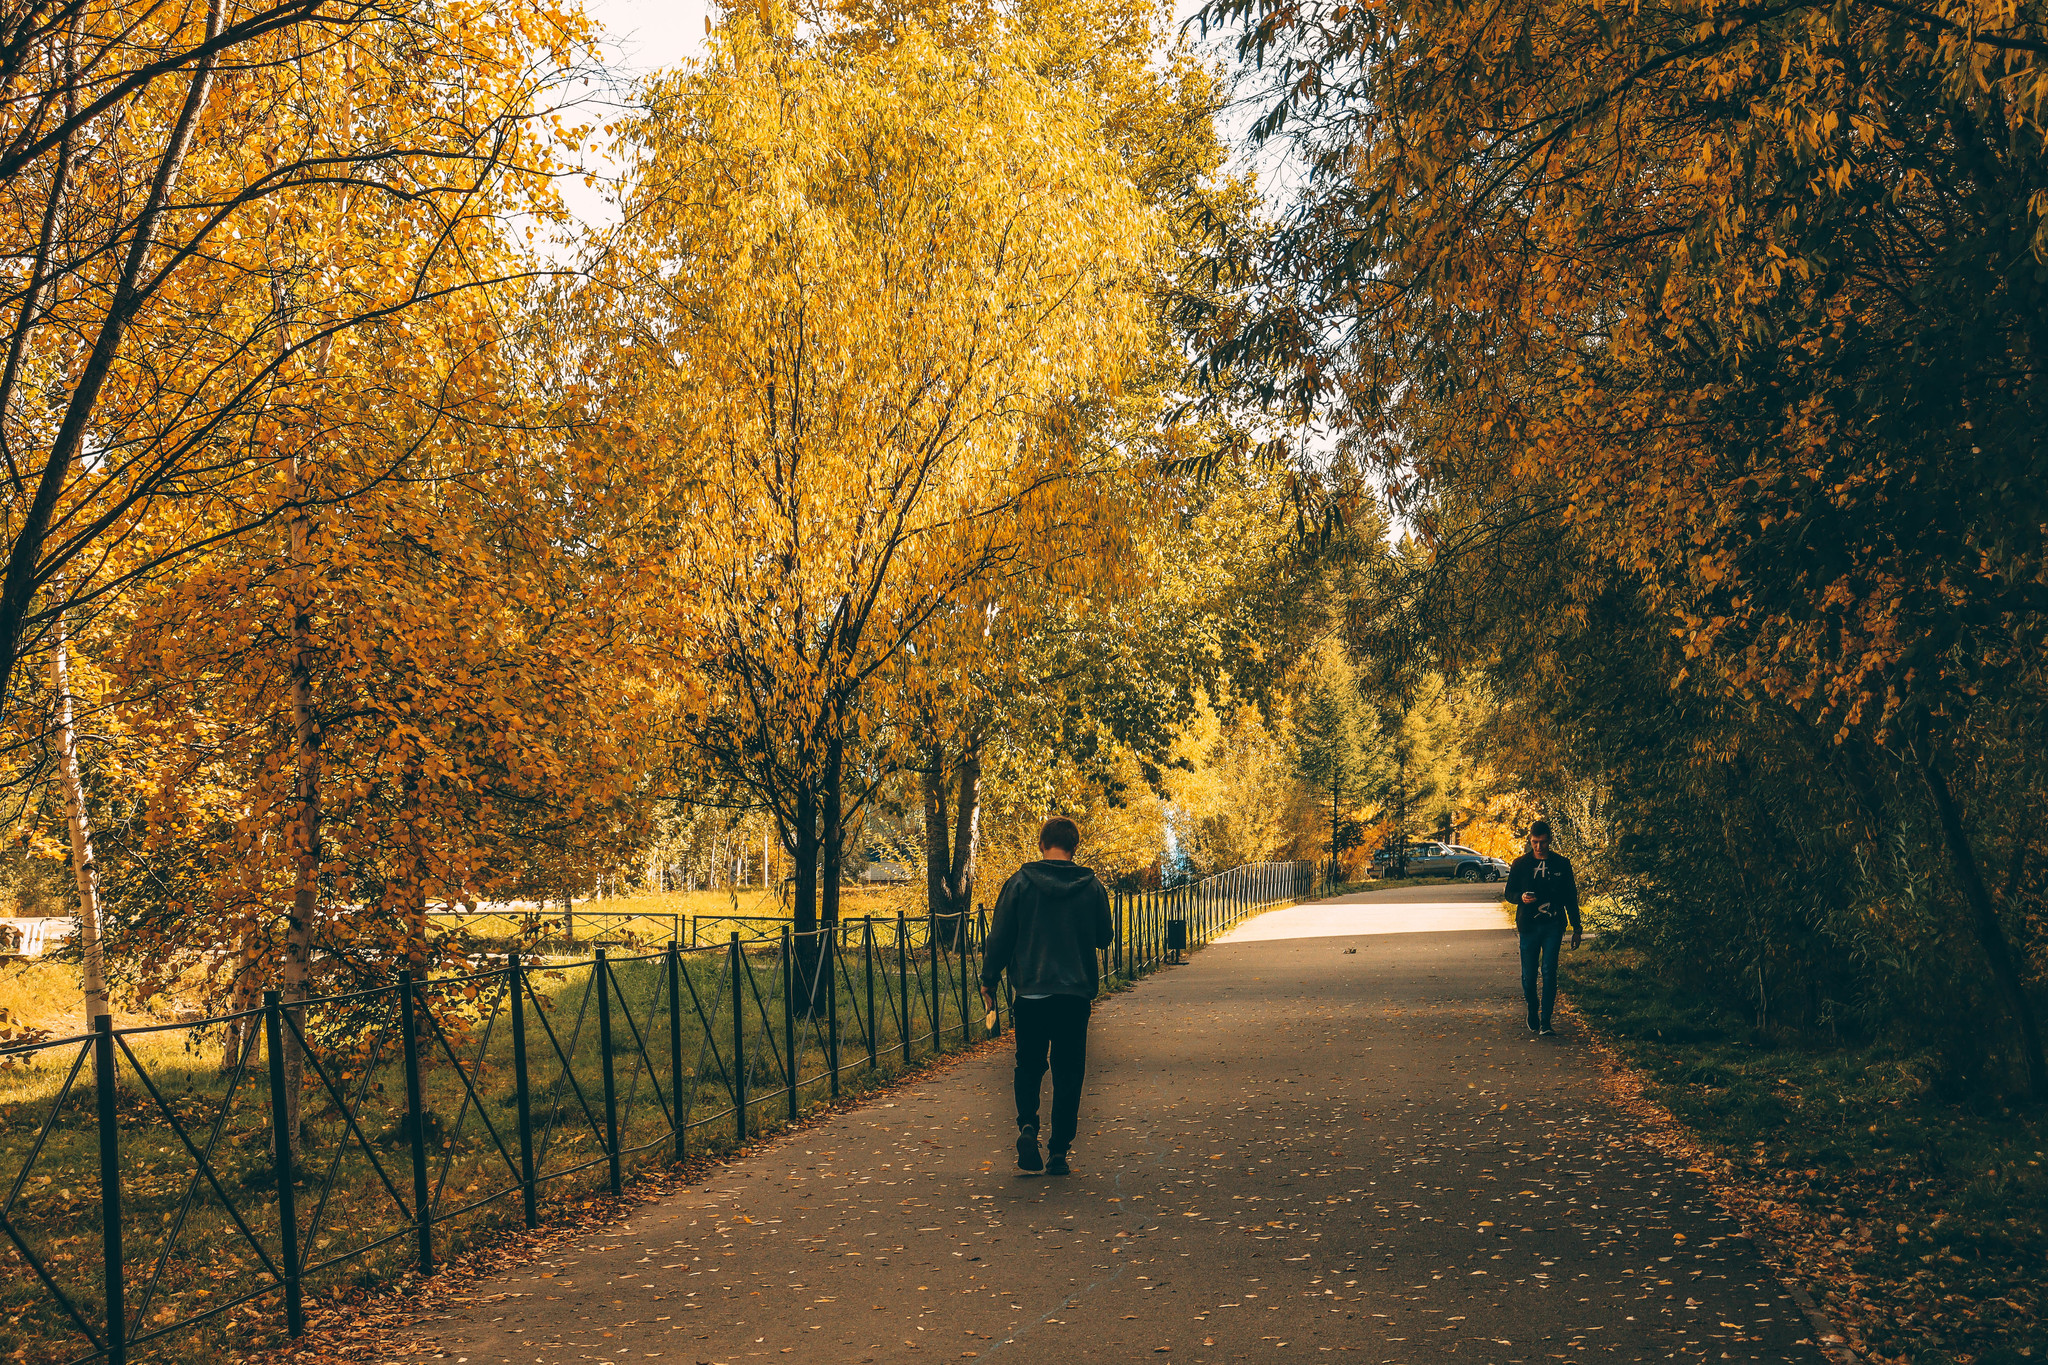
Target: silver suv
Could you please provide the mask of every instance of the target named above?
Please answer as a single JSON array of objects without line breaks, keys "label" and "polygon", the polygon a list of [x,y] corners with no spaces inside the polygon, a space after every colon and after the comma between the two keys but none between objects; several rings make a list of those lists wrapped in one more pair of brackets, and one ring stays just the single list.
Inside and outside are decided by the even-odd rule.
[{"label": "silver suv", "polygon": [[[1416,877],[1446,877],[1472,882],[1488,882],[1504,880],[1508,870],[1508,863],[1464,846],[1434,842],[1409,844],[1406,849],[1407,876]],[[1396,846],[1377,851],[1373,859],[1375,876],[1395,876],[1401,852]]]}]

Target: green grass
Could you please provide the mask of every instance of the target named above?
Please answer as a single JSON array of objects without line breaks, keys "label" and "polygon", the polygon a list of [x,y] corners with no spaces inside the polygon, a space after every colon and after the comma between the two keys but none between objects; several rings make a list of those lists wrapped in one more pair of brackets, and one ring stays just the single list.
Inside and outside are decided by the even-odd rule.
[{"label": "green grass", "polygon": [[[124,1057],[116,1068],[127,1305],[141,1333],[163,1328],[271,1283],[228,1203],[274,1259],[279,1229],[265,1053],[259,1046],[239,1080],[222,1072],[219,1029],[140,1034],[129,1040],[162,1101],[161,1105]],[[294,1195],[311,1265],[404,1233],[307,1277],[306,1298],[389,1280],[417,1264],[406,1217],[376,1174],[379,1163],[403,1200],[411,1200],[412,1170],[400,1033],[389,996],[311,1015],[313,1050],[354,1110],[356,1133],[309,1067],[303,1098],[304,1141]],[[460,1074],[427,1033],[422,1082],[439,1254],[455,1253],[481,1233],[522,1219],[509,1007],[496,980],[472,986],[435,983],[436,1011],[464,1068]],[[32,1065],[0,1070],[0,1198],[27,1163],[29,1176],[7,1220],[97,1331],[104,1313],[97,1111],[90,1059],[63,1089],[79,1046],[51,1048]],[[592,968],[576,963],[533,973],[548,1025],[571,1060],[565,1072],[536,1010],[528,1008],[529,1089],[543,1200],[581,1200],[605,1188],[602,1056]],[[962,1011],[958,956],[943,956],[934,1027],[930,953],[909,954],[911,1059],[905,1063],[897,955],[890,943],[875,958],[876,1067],[868,1069],[866,965],[858,936],[851,936],[838,989],[840,1094],[885,1083],[908,1066],[985,1036],[972,984]],[[621,1138],[627,1169],[673,1158],[668,1115],[654,1093],[674,1094],[665,970],[660,960],[617,962],[611,1045]],[[731,980],[724,950],[685,955],[689,978],[713,1023],[708,1037],[687,989],[682,992],[683,1094],[692,1154],[730,1149],[736,1136],[724,1069],[732,1050]],[[743,975],[750,1134],[788,1122],[792,1108],[781,1078],[783,970],[777,945],[762,945]],[[17,1251],[0,1249],[0,1355],[34,1362],[82,1354],[83,1338]],[[177,1330],[137,1353],[172,1361],[217,1360],[223,1350],[278,1340],[282,1299],[272,1292],[214,1322]],[[826,1023],[797,1021],[798,1114],[833,1094]],[[221,1190],[202,1180],[170,1117],[203,1149],[218,1126],[211,1162]],[[158,1255],[171,1249],[152,1291]],[[483,1116],[512,1157],[502,1157]]]},{"label": "green grass", "polygon": [[1588,1022],[1613,1042],[1650,1083],[1652,1096],[1699,1136],[1743,1168],[1784,1207],[1786,1228],[1825,1226],[1850,1271],[1829,1289],[1829,1310],[1858,1331],[1877,1355],[1918,1365],[2016,1365],[2048,1356],[2039,1289],[2048,1254],[2048,1135],[2042,1114],[1988,1099],[1966,1104],[1944,1094],[1938,1055],[1890,1040],[1849,1041],[1830,1035],[1758,1029],[1741,1003],[1683,987],[1630,950],[1573,954],[1564,960],[1564,990]]}]

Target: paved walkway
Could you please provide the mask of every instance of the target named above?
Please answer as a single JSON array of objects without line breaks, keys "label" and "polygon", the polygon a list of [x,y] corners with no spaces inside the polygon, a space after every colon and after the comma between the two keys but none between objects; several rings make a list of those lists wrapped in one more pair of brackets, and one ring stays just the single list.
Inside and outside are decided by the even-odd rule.
[{"label": "paved walkway", "polygon": [[1823,1362],[1804,1317],[1693,1175],[1653,1146],[1603,1097],[1573,1036],[1533,1041],[1522,1026],[1514,942],[1483,886],[1376,893],[1279,913],[1099,1007],[1074,1175],[1025,1179],[1012,1170],[1007,1060],[990,1054],[786,1139],[571,1253],[481,1287],[466,1312],[435,1325],[441,1349],[420,1358],[481,1365],[623,1365],[630,1362],[1185,1361],[1533,1362],[1706,1360]]}]

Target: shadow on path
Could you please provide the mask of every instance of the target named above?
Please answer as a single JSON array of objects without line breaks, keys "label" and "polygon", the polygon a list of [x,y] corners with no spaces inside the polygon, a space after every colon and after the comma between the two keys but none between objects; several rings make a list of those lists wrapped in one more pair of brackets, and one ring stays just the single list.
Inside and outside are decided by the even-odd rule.
[{"label": "shadow on path", "polygon": [[1595,1065],[1569,1034],[1535,1041],[1522,1026],[1514,935],[1504,928],[1414,931],[1424,910],[1493,913],[1495,887],[1391,891],[1399,926],[1375,894],[1263,916],[1295,916],[1302,937],[1241,936],[1098,1006],[1074,1176],[1024,1178],[1012,1169],[1007,1057],[980,1057],[786,1138],[554,1259],[478,1286],[465,1312],[431,1325],[439,1350],[415,1357],[489,1365],[664,1361],[1293,1361],[1326,1358],[1373,1362],[1823,1361],[1801,1312],[1693,1174],[1649,1144],[1599,1089]]}]

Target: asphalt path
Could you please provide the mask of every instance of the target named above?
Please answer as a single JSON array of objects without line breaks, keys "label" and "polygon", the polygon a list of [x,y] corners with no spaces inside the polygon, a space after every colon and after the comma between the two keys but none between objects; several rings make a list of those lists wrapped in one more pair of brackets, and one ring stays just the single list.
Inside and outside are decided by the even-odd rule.
[{"label": "asphalt path", "polygon": [[1499,1362],[1708,1360],[1824,1362],[1809,1322],[1695,1175],[1604,1098],[1595,1064],[1570,1031],[1534,1040],[1523,1025],[1515,944],[1485,886],[1379,892],[1274,913],[1096,1008],[1088,1089],[1071,1177],[1025,1177],[1013,1169],[1008,1057],[998,1047],[745,1155],[692,1191],[652,1205],[576,1249],[480,1286],[452,1316],[426,1325],[439,1344],[416,1358],[482,1365],[623,1365],[629,1361],[1230,1361]]}]

